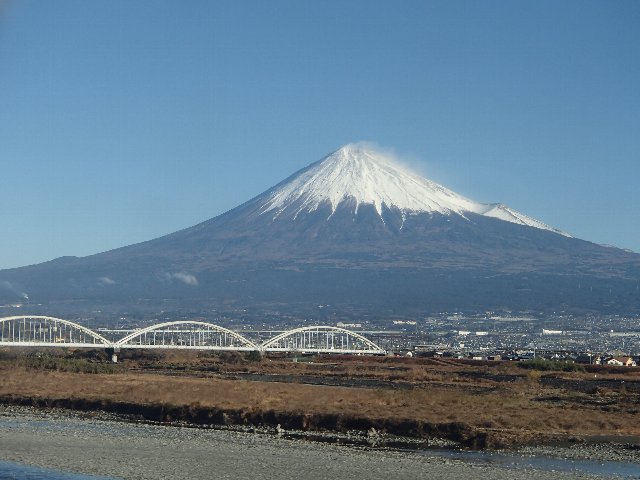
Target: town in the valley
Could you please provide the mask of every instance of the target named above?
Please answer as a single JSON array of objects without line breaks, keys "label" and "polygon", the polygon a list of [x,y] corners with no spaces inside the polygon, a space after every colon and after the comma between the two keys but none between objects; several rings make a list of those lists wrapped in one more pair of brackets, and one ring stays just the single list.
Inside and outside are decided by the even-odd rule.
[{"label": "town in the valley", "polygon": [[[388,355],[414,357],[437,357],[483,361],[516,361],[543,359],[580,364],[640,367],[640,315],[616,315],[559,313],[551,314],[528,312],[487,312],[468,314],[457,312],[446,312],[409,318],[380,317],[372,318],[354,312],[341,316],[325,312],[331,310],[331,305],[318,305],[299,315],[284,314],[274,310],[266,311],[245,309],[218,311],[143,313],[108,313],[100,311],[59,315],[78,324],[91,328],[107,337],[115,338],[156,323],[179,320],[199,320],[215,324],[237,332],[251,340],[261,342],[289,329],[317,325],[327,325],[346,329],[363,335],[385,350]],[[20,303],[0,305],[0,317],[25,314],[28,306]],[[51,314],[36,307],[34,312]]]}]

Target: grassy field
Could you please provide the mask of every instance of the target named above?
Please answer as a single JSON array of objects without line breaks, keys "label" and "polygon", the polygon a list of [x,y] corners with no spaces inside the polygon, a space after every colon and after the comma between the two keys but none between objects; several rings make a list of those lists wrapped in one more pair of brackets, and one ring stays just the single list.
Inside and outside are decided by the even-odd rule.
[{"label": "grassy field", "polygon": [[199,423],[220,423],[220,417],[207,412],[227,412],[237,415],[227,423],[286,423],[289,417],[312,419],[292,424],[311,429],[377,426],[383,430],[429,437],[443,425],[456,424],[467,432],[466,436],[480,435],[484,440],[478,446],[502,446],[532,442],[573,441],[592,436],[640,436],[640,368],[570,367],[542,364],[526,365],[515,362],[467,362],[454,360],[324,356],[295,362],[288,358],[250,358],[237,354],[208,354],[193,352],[171,352],[149,356],[130,351],[119,365],[109,364],[101,352],[73,352],[53,357],[44,352],[0,352],[0,395],[4,402],[36,400],[42,403],[71,400],[78,406],[84,401],[102,405],[107,409],[117,404],[142,405],[180,408],[187,412],[180,419],[200,418]]}]

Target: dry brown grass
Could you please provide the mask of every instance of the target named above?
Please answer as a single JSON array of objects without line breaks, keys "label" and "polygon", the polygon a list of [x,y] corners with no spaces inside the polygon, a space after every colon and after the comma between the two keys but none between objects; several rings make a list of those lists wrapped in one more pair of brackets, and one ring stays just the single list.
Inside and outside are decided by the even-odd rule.
[{"label": "dry brown grass", "polygon": [[[57,399],[79,399],[182,406],[196,405],[221,409],[245,409],[249,411],[272,411],[318,414],[338,414],[385,419],[412,419],[430,423],[461,422],[480,429],[528,434],[555,433],[578,435],[640,435],[639,409],[640,394],[595,388],[591,394],[544,387],[540,382],[540,376],[508,364],[482,365],[421,360],[405,361],[367,358],[325,361],[318,363],[295,363],[285,359],[278,359],[249,362],[240,357],[222,359],[181,353],[150,362],[170,372],[177,367],[187,375],[149,374],[139,369],[144,362],[128,362],[129,371],[110,375],[27,370],[19,366],[19,362],[0,362],[0,395]],[[210,372],[213,365],[221,372],[252,371],[263,374],[310,375],[378,379],[378,388],[359,388],[227,379],[218,374],[198,377],[188,372]],[[482,376],[491,373],[503,375],[519,375],[515,381],[501,382]],[[593,378],[593,373],[562,373],[564,377],[585,380]],[[603,371],[596,378],[619,378],[620,374]],[[392,389],[394,382],[411,383],[413,388]],[[624,373],[627,381],[639,378],[636,372]]]}]

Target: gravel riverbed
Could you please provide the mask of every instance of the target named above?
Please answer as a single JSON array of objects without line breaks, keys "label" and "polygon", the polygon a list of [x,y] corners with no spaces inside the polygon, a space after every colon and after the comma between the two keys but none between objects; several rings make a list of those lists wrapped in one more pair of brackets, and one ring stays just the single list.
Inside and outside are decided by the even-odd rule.
[{"label": "gravel riverbed", "polygon": [[[623,478],[640,478],[640,453],[632,447],[620,453],[622,448],[580,445],[565,449],[529,448],[519,453],[491,452],[468,452],[422,449],[393,449],[373,446],[375,440],[359,434],[304,440],[288,438],[290,432],[209,429],[129,423],[104,414],[85,415],[61,410],[45,410],[0,406],[0,459],[61,470],[116,478],[145,480],[168,479],[252,478],[287,479],[304,477],[312,479],[401,478],[408,479],[439,478],[444,480],[466,478],[493,480],[508,479]],[[564,451],[571,452],[563,461]],[[605,468],[611,461],[614,468]]]}]

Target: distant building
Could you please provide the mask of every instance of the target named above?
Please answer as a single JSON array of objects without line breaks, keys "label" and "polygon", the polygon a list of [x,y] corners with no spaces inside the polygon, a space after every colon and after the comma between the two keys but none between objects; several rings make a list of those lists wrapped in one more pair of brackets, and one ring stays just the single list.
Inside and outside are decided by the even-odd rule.
[{"label": "distant building", "polygon": [[543,329],[542,332],[543,335],[562,335],[564,332],[561,330],[555,330]]},{"label": "distant building", "polygon": [[393,323],[395,325],[410,325],[414,326],[418,323],[416,321],[408,320],[394,320]]},{"label": "distant building", "polygon": [[335,325],[339,328],[361,328],[363,324],[359,323],[349,323],[339,322]]},{"label": "distant building", "polygon": [[607,365],[620,366],[629,366],[629,367],[633,366],[633,367],[637,366],[637,365],[633,358],[628,356],[625,356],[621,357],[613,357],[607,360],[606,363]]}]

